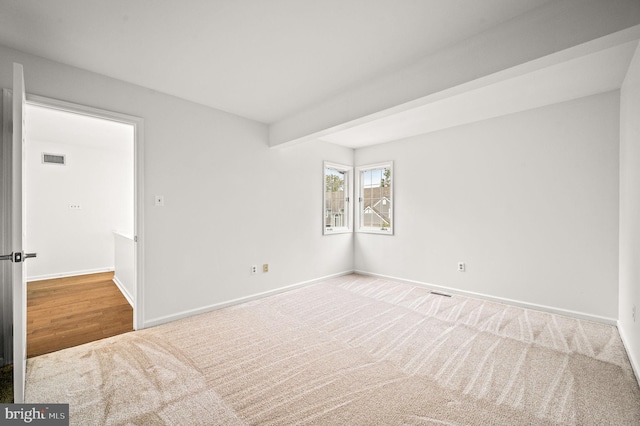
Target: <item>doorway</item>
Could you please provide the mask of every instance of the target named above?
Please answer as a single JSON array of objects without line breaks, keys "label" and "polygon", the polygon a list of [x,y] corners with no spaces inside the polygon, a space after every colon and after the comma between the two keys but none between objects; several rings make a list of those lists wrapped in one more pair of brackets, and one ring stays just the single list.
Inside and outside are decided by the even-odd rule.
[{"label": "doorway", "polygon": [[38,252],[38,258],[27,266],[27,281],[39,281],[112,272],[114,282],[133,309],[132,329],[142,328],[141,296],[142,292],[142,248],[140,243],[142,208],[142,140],[143,122],[140,118],[42,97],[27,95],[26,116],[26,133],[25,194],[27,210],[26,225],[26,246]]},{"label": "doorway", "polygon": [[[134,181],[134,137],[135,127],[131,124],[27,102],[25,109],[26,123],[25,175],[26,223],[26,246],[37,252],[38,257],[26,265],[28,305],[27,316],[27,352],[32,356],[128,331],[133,328],[132,308],[135,300]],[[122,310],[123,298],[113,301],[102,292],[87,291],[98,286],[94,278],[111,274],[113,279],[102,283],[117,292],[116,286],[130,305],[128,327],[113,322],[121,322],[126,313],[115,316],[110,312]],[[44,306],[59,305],[58,309],[44,310]]]},{"label": "doorway", "polygon": [[24,253],[29,248],[25,246],[26,217],[25,201],[26,195],[24,157],[26,142],[24,129],[27,118],[24,113],[27,103],[88,116],[134,125],[134,239],[133,274],[135,281],[135,288],[133,304],[134,329],[141,329],[144,325],[143,301],[144,267],[143,245],[144,201],[144,151],[143,122],[141,118],[25,93],[24,71],[21,64],[13,63],[13,89],[2,89],[2,148],[0,152],[1,175],[0,184],[0,226],[2,230],[0,245],[3,249],[1,267],[0,265],[2,320],[0,326],[2,342],[0,359],[4,365],[14,363],[14,399],[18,404],[24,400],[26,364],[26,264],[23,259],[36,257],[36,253]]},{"label": "doorway", "polygon": [[[2,310],[0,329],[1,345],[0,361],[5,365],[14,363],[14,382],[16,402],[22,402],[24,397],[24,384],[26,368],[26,296],[25,275],[26,263],[22,261],[22,253],[29,248],[23,246],[25,226],[23,203],[27,189],[23,187],[24,158],[21,154],[25,147],[23,127],[28,118],[23,115],[26,104],[129,124],[134,128],[133,154],[134,204],[133,237],[134,241],[133,268],[132,275],[134,279],[133,304],[133,328],[136,330],[144,328],[143,296],[144,278],[144,228],[144,122],[142,118],[29,94],[25,96],[23,70],[21,64],[14,64],[13,90],[3,88],[2,99],[2,148],[0,152],[1,175],[0,184],[0,226],[2,233],[0,244],[4,253],[11,253],[12,262],[0,262],[0,303]],[[13,91],[19,95],[13,96]]]}]

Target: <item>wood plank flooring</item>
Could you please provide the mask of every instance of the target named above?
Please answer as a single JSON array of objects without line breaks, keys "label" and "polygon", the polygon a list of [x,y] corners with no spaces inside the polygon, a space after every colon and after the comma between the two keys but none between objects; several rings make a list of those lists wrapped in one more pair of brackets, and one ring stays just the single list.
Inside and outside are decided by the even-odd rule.
[{"label": "wood plank flooring", "polygon": [[113,272],[31,282],[27,286],[27,356],[32,357],[131,331],[133,323],[133,309],[112,280]]}]

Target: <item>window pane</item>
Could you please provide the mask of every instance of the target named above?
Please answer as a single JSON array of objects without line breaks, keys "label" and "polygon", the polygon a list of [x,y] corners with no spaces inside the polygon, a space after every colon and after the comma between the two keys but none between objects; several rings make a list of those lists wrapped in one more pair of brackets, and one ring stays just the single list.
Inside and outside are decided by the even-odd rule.
[{"label": "window pane", "polygon": [[348,210],[346,204],[346,199],[348,187],[348,172],[329,167],[325,167],[325,203],[324,222],[326,230],[332,230],[335,228],[341,228],[348,227]]},{"label": "window pane", "polygon": [[392,223],[392,199],[391,190],[392,186],[391,177],[391,167],[385,166],[362,170],[360,176],[360,195],[361,199],[360,212],[360,229],[374,231],[389,231]]}]

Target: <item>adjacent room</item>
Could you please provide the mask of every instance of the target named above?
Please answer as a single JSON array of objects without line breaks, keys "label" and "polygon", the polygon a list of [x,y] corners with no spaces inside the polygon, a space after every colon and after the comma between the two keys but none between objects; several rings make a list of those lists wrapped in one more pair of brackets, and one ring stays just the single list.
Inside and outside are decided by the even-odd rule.
[{"label": "adjacent room", "polygon": [[105,119],[29,104],[26,109],[27,129],[25,169],[26,191],[26,246],[38,247],[39,262],[27,262],[27,355],[31,357],[124,332],[133,330],[133,309],[135,289],[133,239],[134,195],[134,155],[133,126]]},{"label": "adjacent room", "polygon": [[[26,199],[26,226],[47,228],[19,250],[37,253],[25,266],[36,280],[110,270],[113,258],[87,263],[93,252],[71,245],[73,234],[87,219],[89,203],[118,199],[101,208],[100,253],[112,253],[119,234],[131,241],[132,287],[116,283],[133,308],[133,332],[26,359],[10,330],[21,325],[20,292],[31,286],[16,281],[17,262],[0,262],[2,317],[2,365],[14,363],[14,402],[69,404],[70,424],[471,424],[640,424],[640,409],[640,137],[640,2],[636,0],[438,0],[322,1],[277,0],[161,2],[0,0],[0,84],[3,88],[2,213],[2,255],[13,253],[16,191]],[[40,103],[59,104],[132,123],[127,161],[93,139],[92,154],[107,170],[89,167],[87,174],[130,179],[126,190],[96,189],[46,176],[15,189],[15,155],[16,79],[25,83],[26,128]],[[30,155],[72,153],[81,146],[53,146],[43,139]],[[39,164],[41,173],[60,173],[60,166]],[[126,216],[110,209],[116,203],[127,204]],[[57,202],[65,208],[62,216],[48,207]],[[47,213],[36,219],[30,209]]]}]

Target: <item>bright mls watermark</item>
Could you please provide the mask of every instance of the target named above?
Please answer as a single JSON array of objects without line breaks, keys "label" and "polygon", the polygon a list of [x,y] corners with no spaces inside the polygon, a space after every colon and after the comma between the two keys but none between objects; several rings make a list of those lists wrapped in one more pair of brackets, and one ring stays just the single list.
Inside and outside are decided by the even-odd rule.
[{"label": "bright mls watermark", "polygon": [[69,426],[69,404],[0,404],[0,426],[7,425],[23,425],[27,424],[31,425],[54,426]]}]

